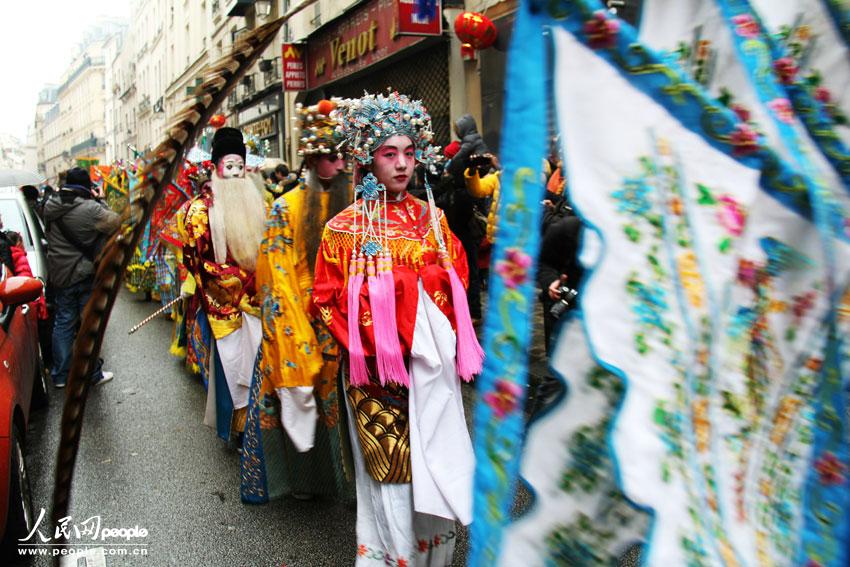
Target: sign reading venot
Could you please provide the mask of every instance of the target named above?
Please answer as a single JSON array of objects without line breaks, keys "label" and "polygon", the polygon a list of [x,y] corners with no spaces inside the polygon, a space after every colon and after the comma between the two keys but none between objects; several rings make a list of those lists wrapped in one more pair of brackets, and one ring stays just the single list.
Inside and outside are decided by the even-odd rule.
[{"label": "sign reading venot", "polygon": [[307,48],[307,88],[310,90],[352,74],[369,66],[399,51],[422,41],[423,37],[398,35],[396,7],[397,0],[375,0],[359,7],[309,38]]},{"label": "sign reading venot", "polygon": [[303,55],[303,47],[299,45],[288,43],[283,43],[282,48],[283,80],[283,85],[284,91],[303,91],[307,89],[307,66]]}]

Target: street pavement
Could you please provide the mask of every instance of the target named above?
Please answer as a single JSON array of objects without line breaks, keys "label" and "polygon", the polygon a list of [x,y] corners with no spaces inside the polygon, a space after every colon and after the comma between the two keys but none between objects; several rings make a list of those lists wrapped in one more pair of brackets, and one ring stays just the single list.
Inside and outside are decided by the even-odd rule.
[{"label": "street pavement", "polygon": [[[325,500],[301,501],[288,498],[258,506],[242,504],[239,495],[239,456],[202,423],[206,394],[201,382],[184,369],[183,361],[169,355],[172,327],[170,319],[158,318],[130,337],[127,331],[159,306],[123,289],[116,302],[103,348],[104,369],[115,372],[114,381],[92,389],[88,400],[70,510],[75,522],[100,515],[102,527],[147,529],[148,536],[136,541],[146,542],[147,556],[107,556],[107,566],[139,565],[158,566],[178,565],[307,567],[352,565],[356,550],[354,505]],[[48,524],[64,390],[51,390],[49,408],[32,414],[28,435],[28,458],[36,518],[42,506],[47,512],[42,524],[45,535],[52,531]],[[542,319],[538,305],[529,357],[531,380],[538,380],[547,370],[542,335]],[[453,565],[465,565],[468,544],[466,529],[461,526]],[[521,483],[513,512],[520,515],[532,501]],[[471,425],[474,385],[462,386],[468,421]],[[29,565],[50,566],[47,558],[35,558]]]},{"label": "street pavement", "polygon": [[[100,515],[103,527],[148,529],[148,536],[137,541],[146,542],[147,556],[107,556],[107,566],[276,566],[299,567],[352,565],[355,557],[355,507],[322,499],[308,502],[286,499],[259,506],[242,505],[239,495],[239,458],[235,450],[226,447],[213,430],[202,424],[205,402],[204,386],[183,368],[182,361],[169,355],[171,321],[159,318],[128,338],[127,331],[158,306],[123,290],[116,303],[104,345],[105,369],[115,371],[115,380],[92,390],[88,399],[70,509],[75,522]],[[49,519],[63,391],[52,390],[49,409],[33,413],[28,435],[28,458],[36,518],[41,507],[47,509],[42,532],[50,535]],[[463,565],[466,552],[465,529],[457,550],[454,565]],[[31,565],[50,566],[47,558],[36,558]]]}]

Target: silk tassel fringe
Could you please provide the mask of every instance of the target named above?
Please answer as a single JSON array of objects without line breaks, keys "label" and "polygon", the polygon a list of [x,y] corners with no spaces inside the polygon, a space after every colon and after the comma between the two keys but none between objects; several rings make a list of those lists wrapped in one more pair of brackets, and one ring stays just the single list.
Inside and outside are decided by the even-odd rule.
[{"label": "silk tassel fringe", "polygon": [[410,381],[405,365],[399,340],[396,316],[395,286],[389,258],[383,255],[376,257],[376,265],[367,265],[370,303],[372,308],[372,315],[378,373],[381,384],[394,383],[409,387]]},{"label": "silk tassel fringe", "polygon": [[348,302],[349,311],[348,318],[349,352],[349,381],[352,386],[366,386],[369,382],[369,372],[366,364],[359,324],[359,305],[360,293],[363,283],[365,262],[362,257],[352,258],[349,271]]},{"label": "silk tassel fringe", "polygon": [[481,373],[483,366],[484,352],[477,339],[469,311],[466,291],[458,275],[449,262],[446,268],[449,275],[452,289],[452,302],[456,321],[457,333],[457,343],[456,364],[458,374],[463,381],[470,382],[477,375]]}]

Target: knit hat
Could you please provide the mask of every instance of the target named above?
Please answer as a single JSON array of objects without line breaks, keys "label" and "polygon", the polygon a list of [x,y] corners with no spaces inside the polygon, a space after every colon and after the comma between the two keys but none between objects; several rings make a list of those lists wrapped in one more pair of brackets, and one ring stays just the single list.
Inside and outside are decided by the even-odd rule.
[{"label": "knit hat", "polygon": [[331,118],[331,113],[336,109],[339,98],[331,100],[321,100],[316,105],[304,106],[300,103],[296,105],[296,115],[292,118],[295,123],[293,129],[298,132],[298,156],[325,155],[338,151],[337,147],[343,139],[337,129],[337,121]]},{"label": "knit hat", "polygon": [[462,145],[457,141],[453,141],[444,148],[443,152],[444,156],[448,159],[452,159],[459,151]]},{"label": "knit hat", "polygon": [[246,146],[243,140],[243,136],[240,130],[230,127],[222,127],[215,132],[212,142],[212,162],[217,165],[220,159],[226,156],[232,154],[241,156],[244,161],[246,157]]},{"label": "knit hat", "polygon": [[79,167],[68,169],[63,186],[73,188],[78,188],[90,190],[92,186],[92,183],[88,172],[86,169]]}]

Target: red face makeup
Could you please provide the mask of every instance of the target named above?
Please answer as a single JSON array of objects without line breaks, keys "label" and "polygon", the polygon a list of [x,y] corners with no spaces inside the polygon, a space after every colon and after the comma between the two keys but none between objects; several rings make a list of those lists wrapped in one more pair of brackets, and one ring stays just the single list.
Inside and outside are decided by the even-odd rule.
[{"label": "red face makeup", "polygon": [[372,172],[380,183],[384,184],[391,194],[397,194],[406,190],[412,177],[415,164],[415,149],[413,143],[407,136],[396,135],[389,138],[374,152]]}]

